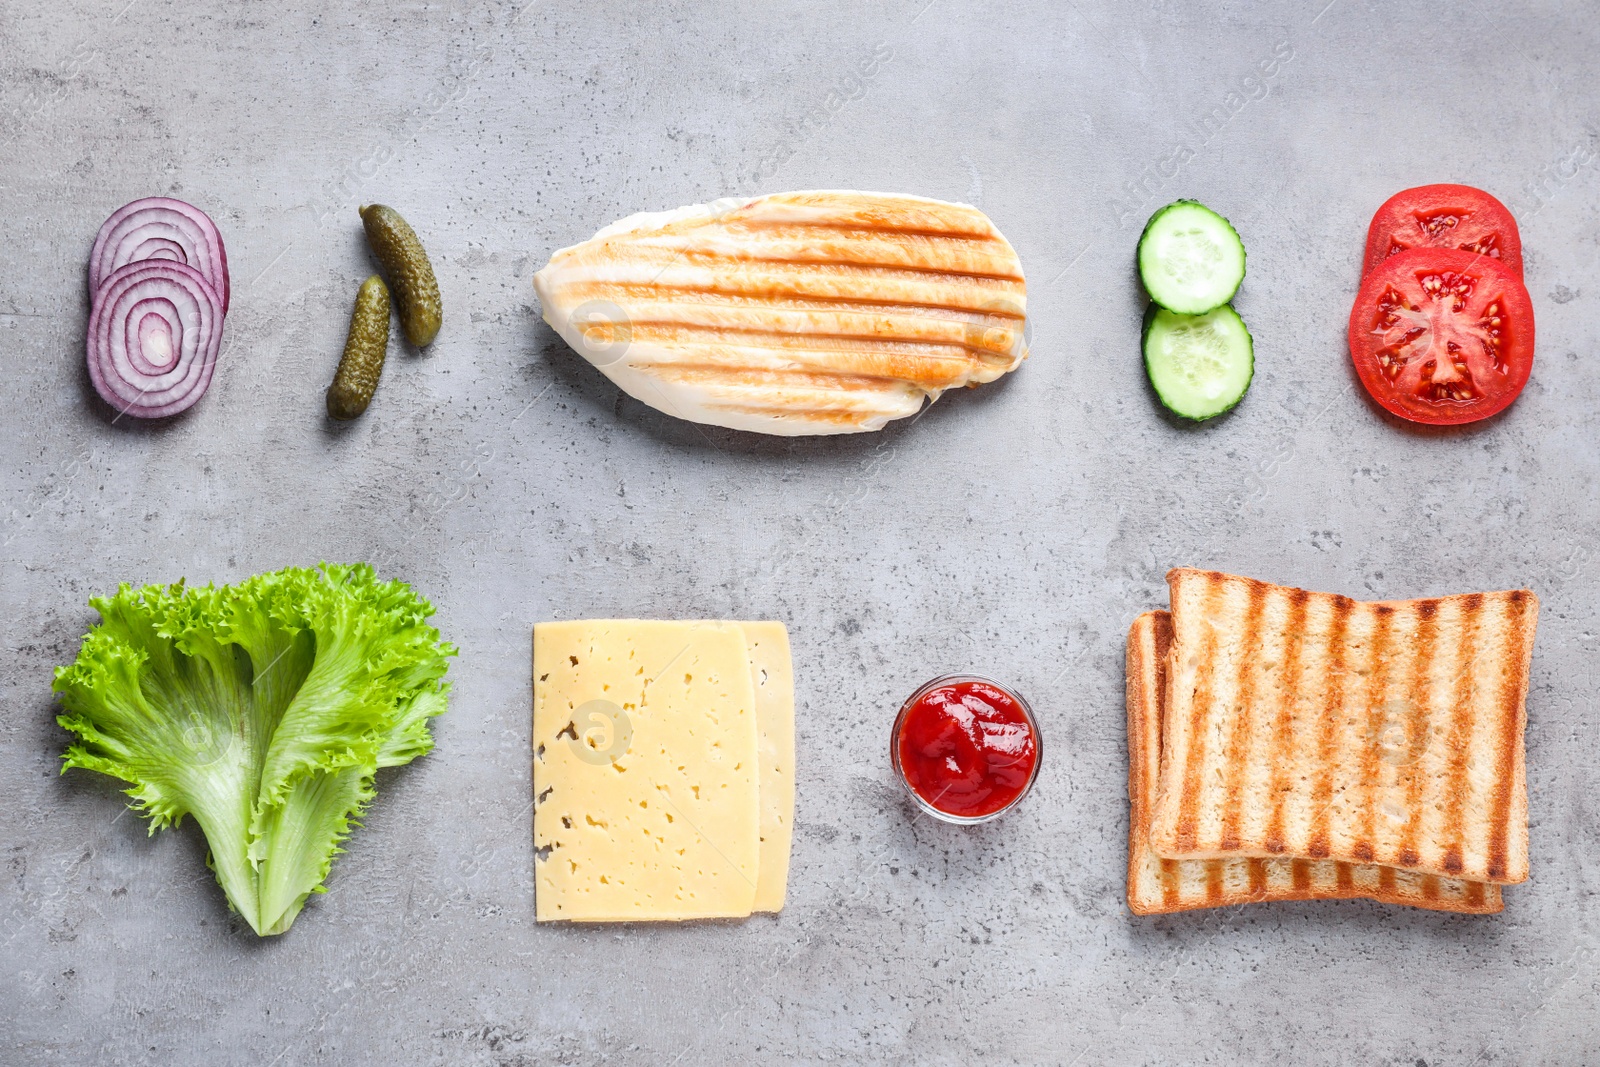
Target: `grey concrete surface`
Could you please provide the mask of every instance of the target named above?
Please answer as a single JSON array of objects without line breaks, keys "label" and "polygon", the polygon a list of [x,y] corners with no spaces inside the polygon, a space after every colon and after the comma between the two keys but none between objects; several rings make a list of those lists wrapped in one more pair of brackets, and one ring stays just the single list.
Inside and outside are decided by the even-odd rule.
[{"label": "grey concrete surface", "polygon": [[[1597,23],[1583,5],[1117,3],[557,3],[245,4],[73,0],[0,5],[0,342],[5,431],[0,441],[0,1062],[7,1064],[532,1064],[673,1063],[1566,1065],[1600,1061],[1600,811],[1595,724],[1600,453]],[[1529,585],[1543,600],[1528,712],[1532,874],[1497,918],[1464,919],[1362,903],[1299,904],[1138,921],[1122,904],[1126,809],[1121,647],[1129,620],[1165,599],[1164,571],[1192,563],[1371,598]],[[59,768],[49,680],[93,618],[86,599],[125,581],[221,581],[320,559],[370,559],[430,595],[461,654],[434,755],[384,777],[366,825],[288,936],[260,942],[229,916],[193,826],[148,838],[109,779]],[[1029,275],[1034,357],[1006,382],[943,400],[915,423],[852,439],[773,440],[682,424],[623,397],[541,324],[529,279],[552,251],[625,214],[734,194],[817,186],[905,191],[979,204],[1018,248]],[[528,630],[537,619],[615,616],[783,618],[794,636],[799,702],[798,828],[788,909],[737,925],[560,929],[533,925]],[[1349,371],[1344,332],[1369,213],[1394,190],[1443,179],[1485,186],[1519,212],[1540,336],[1532,383],[1506,416],[1462,431],[1424,433],[1384,418]],[[227,238],[236,292],[212,392],[189,415],[159,426],[112,422],[82,371],[86,253],[101,219],[126,200],[163,192],[210,210]],[[1144,381],[1136,346],[1142,299],[1130,265],[1139,225],[1152,206],[1183,194],[1231,216],[1250,252],[1239,308],[1257,338],[1257,379],[1234,415],[1196,429],[1161,416]],[[957,668],[1012,681],[1043,715],[1048,765],[1025,807],[980,830],[914,817],[892,787],[884,748],[892,709],[922,679]],[[321,404],[367,258],[354,208],[375,199],[400,207],[431,249],[447,305],[444,332],[426,355],[395,349],[374,407],[354,426],[330,427]]]}]

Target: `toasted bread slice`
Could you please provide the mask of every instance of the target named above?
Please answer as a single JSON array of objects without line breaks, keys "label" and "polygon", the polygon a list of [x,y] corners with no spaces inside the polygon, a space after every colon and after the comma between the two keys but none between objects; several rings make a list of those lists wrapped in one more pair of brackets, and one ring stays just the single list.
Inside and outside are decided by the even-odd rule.
[{"label": "toasted bread slice", "polygon": [[1538,599],[1526,589],[1397,602],[1363,602],[1202,570],[1178,569],[1169,573],[1174,631],[1158,793],[1151,828],[1151,846],[1163,857],[1284,856],[1376,864],[1468,880],[1510,884],[1527,878],[1527,809],[1524,761],[1525,702]]},{"label": "toasted bread slice", "polygon": [[1501,912],[1503,904],[1500,886],[1440,877],[1386,867],[1287,858],[1163,860],[1149,846],[1148,829],[1160,759],[1162,707],[1166,690],[1166,659],[1172,640],[1171,616],[1165,611],[1150,611],[1138,617],[1129,631],[1126,656],[1130,818],[1127,898],[1130,911],[1143,915],[1270,901],[1361,898],[1446,911],[1481,914]]}]

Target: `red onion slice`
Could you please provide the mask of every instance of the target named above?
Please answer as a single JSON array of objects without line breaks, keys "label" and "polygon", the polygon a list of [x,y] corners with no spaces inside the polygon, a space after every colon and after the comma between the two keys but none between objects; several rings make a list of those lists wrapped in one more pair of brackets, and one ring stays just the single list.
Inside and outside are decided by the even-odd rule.
[{"label": "red onion slice", "polygon": [[169,260],[183,263],[199,271],[219,296],[223,313],[229,308],[230,288],[226,254],[220,234],[208,214],[178,199],[152,197],[133,201],[114,212],[100,228],[89,261],[89,290],[96,293],[113,272],[129,263],[152,260]]},{"label": "red onion slice", "polygon": [[172,415],[191,407],[208,388],[220,346],[223,311],[219,296],[204,276],[189,265],[164,258],[126,264],[110,274],[96,292],[87,335],[87,366],[98,395],[121,413],[148,419]]}]

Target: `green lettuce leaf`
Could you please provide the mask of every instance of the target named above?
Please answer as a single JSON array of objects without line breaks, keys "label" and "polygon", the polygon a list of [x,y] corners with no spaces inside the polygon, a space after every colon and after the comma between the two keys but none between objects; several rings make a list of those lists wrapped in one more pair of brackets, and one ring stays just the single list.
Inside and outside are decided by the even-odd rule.
[{"label": "green lettuce leaf", "polygon": [[324,565],[258,575],[232,587],[121,586],[115,596],[90,600],[103,619],[85,637],[75,663],[56,669],[54,687],[65,710],[57,721],[77,738],[64,753],[63,766],[99,771],[127,782],[133,808],[150,819],[150,833],[193,816],[207,838],[210,865],[233,908],[262,936],[285,932],[312,892],[322,892],[333,858],[373,796],[376,769],[404,764],[432,749],[429,720],[447,707],[446,658],[457,651],[426,623],[434,608],[403,582],[378,580],[370,565]]}]

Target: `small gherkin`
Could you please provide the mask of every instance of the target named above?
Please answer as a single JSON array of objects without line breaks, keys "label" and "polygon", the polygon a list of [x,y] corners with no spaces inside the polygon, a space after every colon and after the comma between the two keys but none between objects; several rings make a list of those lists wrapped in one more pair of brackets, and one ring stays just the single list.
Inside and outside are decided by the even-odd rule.
[{"label": "small gherkin", "polygon": [[334,379],[327,391],[326,402],[329,416],[337,420],[350,420],[358,417],[365,411],[373,397],[385,362],[390,320],[390,293],[381,276],[373,275],[364,281],[358,292],[343,354]]},{"label": "small gherkin", "polygon": [[408,340],[417,347],[424,347],[434,340],[442,323],[442,299],[431,264],[415,232],[398,212],[384,204],[365,205],[359,209],[368,241],[393,291],[403,330]]}]

